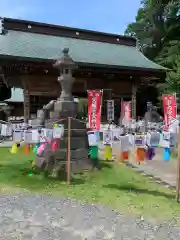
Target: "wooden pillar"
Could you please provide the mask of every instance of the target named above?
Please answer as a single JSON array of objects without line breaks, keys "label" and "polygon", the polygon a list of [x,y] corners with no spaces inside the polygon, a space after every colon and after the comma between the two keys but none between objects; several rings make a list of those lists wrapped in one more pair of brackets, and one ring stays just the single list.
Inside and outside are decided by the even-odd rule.
[{"label": "wooden pillar", "polygon": [[136,117],[136,100],[137,86],[136,84],[133,84],[132,89],[132,119],[136,119],[137,115]]},{"label": "wooden pillar", "polygon": [[112,89],[109,89],[109,99],[107,100],[112,100]]},{"label": "wooden pillar", "polygon": [[28,124],[28,121],[30,117],[30,97],[29,92],[25,84],[24,86],[24,123],[27,124]]},{"label": "wooden pillar", "polygon": [[84,79],[84,90],[87,94],[88,86],[88,79]]}]

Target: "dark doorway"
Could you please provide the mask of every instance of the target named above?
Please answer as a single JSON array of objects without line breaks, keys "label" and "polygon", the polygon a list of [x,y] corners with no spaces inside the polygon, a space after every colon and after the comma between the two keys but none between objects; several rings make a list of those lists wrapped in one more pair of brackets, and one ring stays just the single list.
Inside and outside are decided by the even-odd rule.
[{"label": "dark doorway", "polygon": [[144,117],[144,115],[147,110],[147,101],[152,102],[153,105],[157,106],[159,101],[158,100],[158,91],[156,87],[152,86],[142,86],[138,89],[136,98],[137,103],[136,107],[137,113],[137,117]]}]

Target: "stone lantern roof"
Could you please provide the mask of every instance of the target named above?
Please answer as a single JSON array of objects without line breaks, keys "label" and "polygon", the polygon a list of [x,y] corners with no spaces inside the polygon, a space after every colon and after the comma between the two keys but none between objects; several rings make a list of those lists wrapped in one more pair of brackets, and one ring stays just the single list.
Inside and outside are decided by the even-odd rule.
[{"label": "stone lantern roof", "polygon": [[64,48],[62,52],[63,54],[64,55],[57,60],[56,61],[56,62],[52,65],[56,68],[60,70],[63,68],[68,68],[75,69],[76,66],[75,63],[69,55],[69,48]]}]

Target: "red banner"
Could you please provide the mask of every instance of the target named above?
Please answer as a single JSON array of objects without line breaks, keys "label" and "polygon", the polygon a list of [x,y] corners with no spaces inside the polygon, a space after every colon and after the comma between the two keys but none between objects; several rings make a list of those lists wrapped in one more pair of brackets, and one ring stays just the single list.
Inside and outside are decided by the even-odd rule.
[{"label": "red banner", "polygon": [[176,118],[176,102],[175,95],[171,94],[173,95],[166,95],[162,97],[163,102],[164,116],[165,124],[165,128],[167,131],[169,127],[172,121],[172,120]]},{"label": "red banner", "polygon": [[101,103],[102,91],[95,91],[92,90],[88,91],[88,112],[89,128],[92,130],[98,130],[100,129],[101,113]]},{"label": "red banner", "polygon": [[124,101],[122,101],[121,104],[121,115],[122,119],[127,120],[125,121],[129,121],[131,118],[131,107],[130,102]]}]

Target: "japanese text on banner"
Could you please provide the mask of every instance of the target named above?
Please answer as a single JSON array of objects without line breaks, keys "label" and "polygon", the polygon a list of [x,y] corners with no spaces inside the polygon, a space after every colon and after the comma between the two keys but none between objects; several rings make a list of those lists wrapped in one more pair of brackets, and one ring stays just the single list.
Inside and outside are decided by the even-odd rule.
[{"label": "japanese text on banner", "polygon": [[93,91],[88,91],[88,112],[89,128],[93,130],[98,130],[100,129],[101,113],[101,99],[102,93],[99,89],[99,91],[95,91],[91,90]]},{"label": "japanese text on banner", "polygon": [[167,131],[172,122],[172,120],[176,118],[176,100],[174,95],[166,95],[161,98],[163,98],[163,102],[164,116],[165,124],[165,128]]}]

